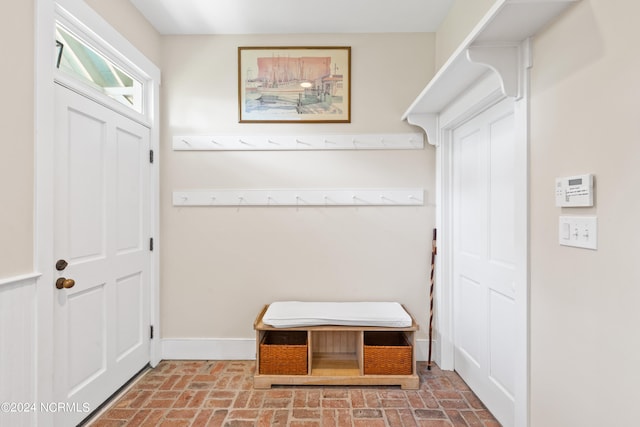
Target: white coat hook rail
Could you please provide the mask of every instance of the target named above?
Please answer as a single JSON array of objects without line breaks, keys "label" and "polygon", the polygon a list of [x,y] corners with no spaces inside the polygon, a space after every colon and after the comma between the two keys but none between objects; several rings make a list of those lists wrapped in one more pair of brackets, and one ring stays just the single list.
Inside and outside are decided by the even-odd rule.
[{"label": "white coat hook rail", "polygon": [[395,188],[387,189],[259,189],[189,190],[173,192],[173,206],[220,206],[294,206],[298,207],[309,206],[418,206],[424,204],[424,190],[420,188],[399,189]]},{"label": "white coat hook rail", "polygon": [[223,135],[173,136],[173,150],[178,151],[187,151],[191,150],[202,151],[242,151],[253,150],[257,151],[276,150],[388,150],[424,149],[424,133],[397,133],[395,134],[346,134],[324,135],[318,134],[296,135]]}]

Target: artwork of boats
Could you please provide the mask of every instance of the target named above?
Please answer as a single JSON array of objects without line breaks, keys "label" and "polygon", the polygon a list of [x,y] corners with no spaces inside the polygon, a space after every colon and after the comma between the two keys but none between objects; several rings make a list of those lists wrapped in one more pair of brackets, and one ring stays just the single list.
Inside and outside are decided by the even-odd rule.
[{"label": "artwork of boats", "polygon": [[337,66],[332,66],[330,57],[301,57],[279,56],[274,55],[270,57],[258,57],[257,62],[257,72],[255,76],[253,70],[248,70],[245,83],[245,99],[247,111],[279,108],[290,109],[295,108],[298,113],[314,113],[319,109],[330,110],[333,103],[342,103],[343,76],[337,73]]}]

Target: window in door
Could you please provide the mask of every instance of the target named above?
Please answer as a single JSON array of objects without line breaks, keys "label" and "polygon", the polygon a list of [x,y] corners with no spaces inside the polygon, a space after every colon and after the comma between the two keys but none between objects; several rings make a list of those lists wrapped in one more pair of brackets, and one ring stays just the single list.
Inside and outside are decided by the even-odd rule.
[{"label": "window in door", "polygon": [[102,93],[139,113],[142,113],[142,93],[143,85],[131,75],[101,54],[87,43],[58,23],[56,27],[56,68],[68,75],[83,82]]}]

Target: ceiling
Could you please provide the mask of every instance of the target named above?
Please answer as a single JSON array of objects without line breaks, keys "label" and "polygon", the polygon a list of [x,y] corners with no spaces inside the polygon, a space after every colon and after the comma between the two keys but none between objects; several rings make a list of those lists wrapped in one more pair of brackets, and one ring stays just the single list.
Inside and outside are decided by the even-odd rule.
[{"label": "ceiling", "polygon": [[130,0],[161,34],[291,34],[314,33],[379,33],[402,32],[435,32],[455,0],[324,0],[320,1],[298,0]]}]

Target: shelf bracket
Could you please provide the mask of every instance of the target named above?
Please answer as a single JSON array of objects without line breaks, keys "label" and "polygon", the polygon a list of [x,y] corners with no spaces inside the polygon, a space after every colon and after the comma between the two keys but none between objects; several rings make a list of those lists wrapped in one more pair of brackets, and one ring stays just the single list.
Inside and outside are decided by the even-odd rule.
[{"label": "shelf bracket", "polygon": [[521,96],[520,79],[519,45],[515,44],[509,44],[507,45],[476,45],[468,47],[466,53],[467,58],[470,62],[480,64],[486,66],[498,74],[501,82],[501,90],[505,96],[518,98]]},{"label": "shelf bracket", "polygon": [[438,115],[429,113],[412,113],[407,116],[407,121],[409,124],[421,127],[426,133],[427,137],[428,144],[438,147],[439,146],[438,131]]}]

